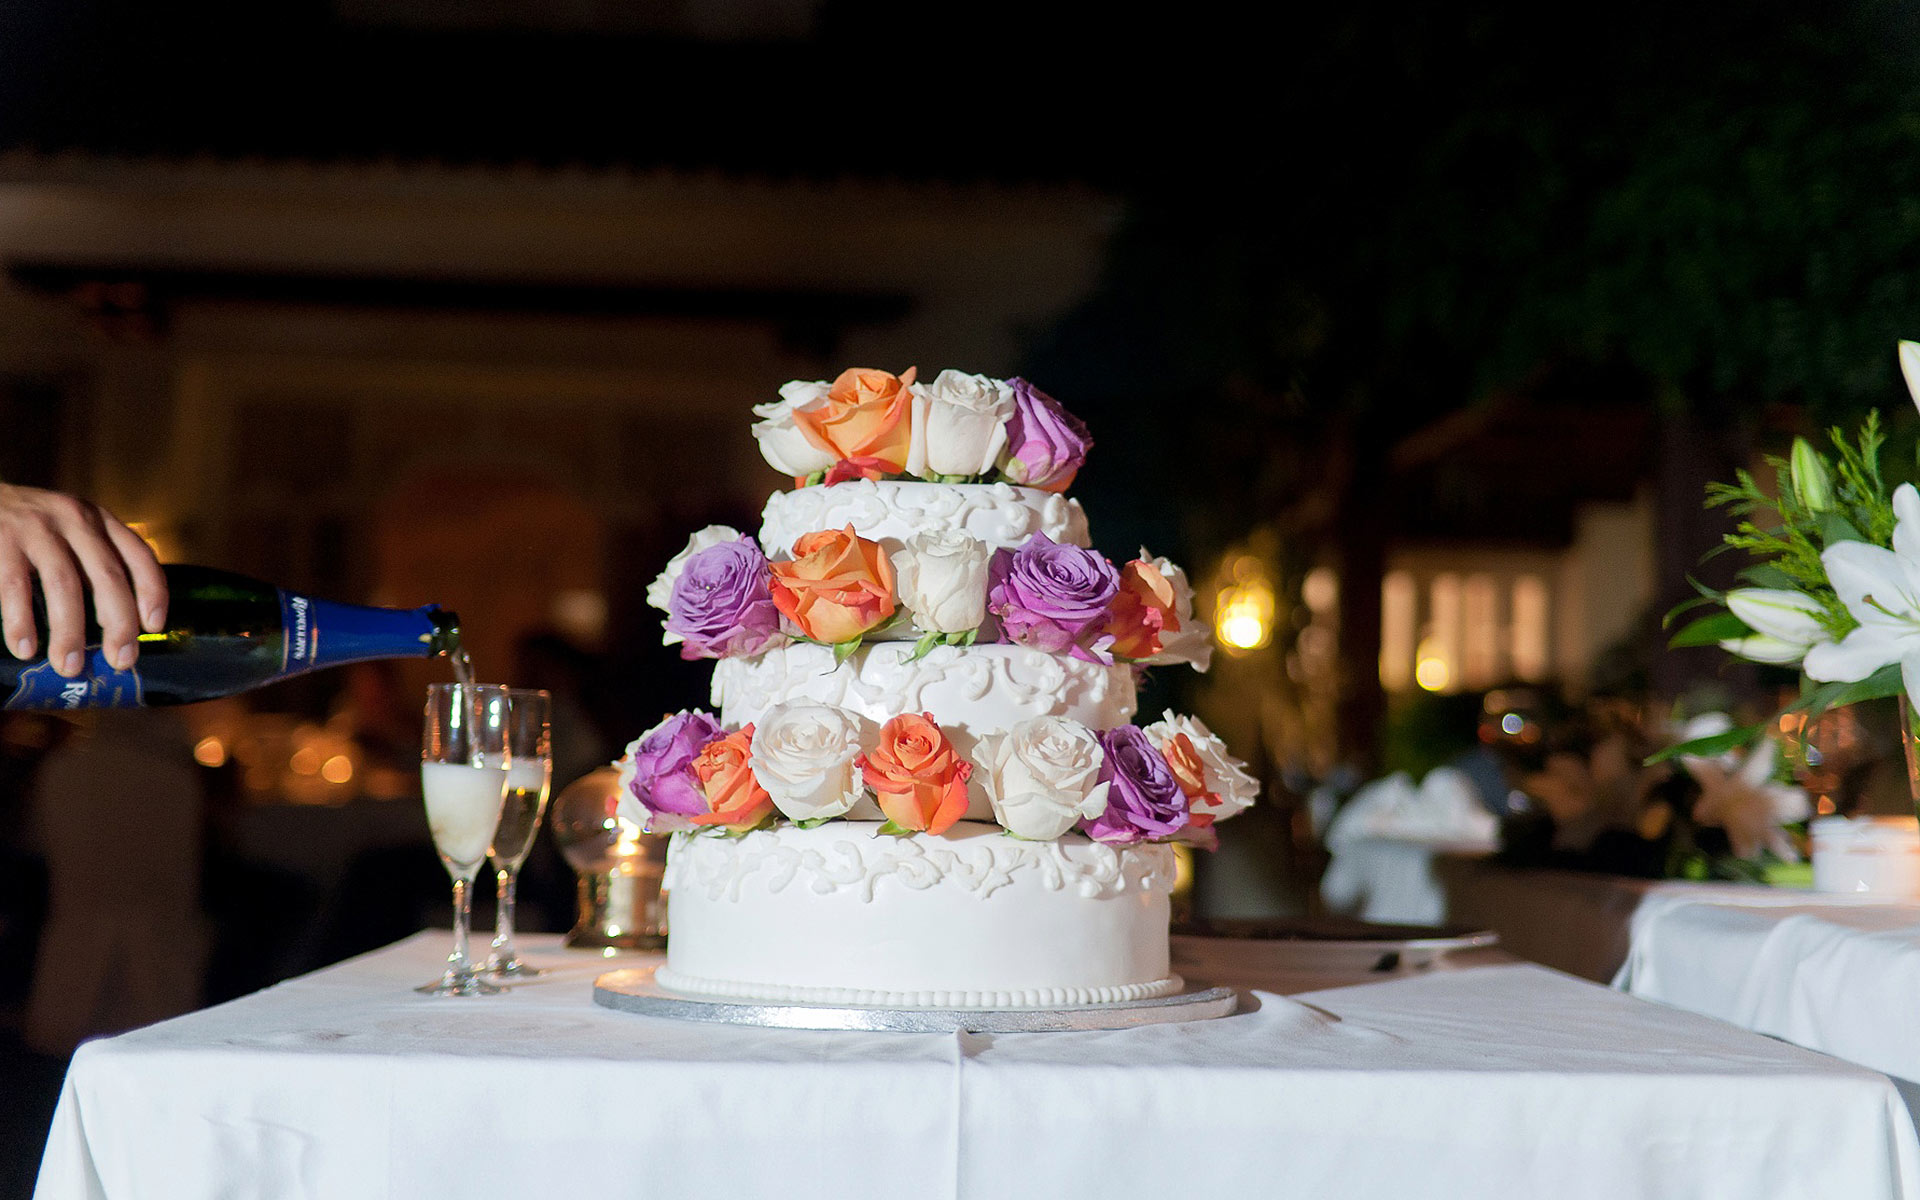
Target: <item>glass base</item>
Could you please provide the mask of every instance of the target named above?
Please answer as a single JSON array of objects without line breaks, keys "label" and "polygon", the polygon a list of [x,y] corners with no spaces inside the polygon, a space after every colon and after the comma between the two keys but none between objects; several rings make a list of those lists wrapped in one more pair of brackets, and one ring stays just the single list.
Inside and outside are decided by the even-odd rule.
[{"label": "glass base", "polygon": [[421,994],[439,996],[468,996],[501,994],[509,989],[488,982],[472,972],[461,973],[449,970],[441,979],[416,987],[415,991]]},{"label": "glass base", "polygon": [[481,969],[479,973],[489,979],[500,981],[514,981],[532,979],[548,974],[548,971],[531,966],[516,956],[502,960],[497,956],[491,957]]}]

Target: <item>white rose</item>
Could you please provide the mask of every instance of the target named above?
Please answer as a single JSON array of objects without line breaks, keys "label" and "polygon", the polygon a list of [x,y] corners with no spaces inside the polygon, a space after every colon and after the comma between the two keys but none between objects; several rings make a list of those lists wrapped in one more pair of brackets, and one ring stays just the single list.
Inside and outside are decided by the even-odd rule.
[{"label": "white rose", "polygon": [[1175,599],[1175,614],[1180,626],[1179,631],[1161,636],[1162,650],[1140,661],[1153,665],[1164,665],[1182,662],[1190,663],[1196,670],[1203,672],[1209,668],[1213,646],[1210,629],[1195,617],[1193,609],[1193,592],[1185,571],[1167,559],[1152,557],[1143,546],[1138,556],[1155,568],[1169,581]]},{"label": "white rose", "polygon": [[864,796],[864,783],[854,760],[861,750],[861,725],[856,717],[840,709],[819,704],[785,703],[771,707],[755,723],[750,745],[749,766],[755,778],[782,814],[795,822],[841,816]]},{"label": "white rose", "polygon": [[1082,725],[1053,715],[1024,720],[1005,732],[983,737],[974,753],[975,776],[990,799],[996,820],[1011,833],[1032,840],[1053,840],[1069,832],[1080,820],[1098,817],[1106,808],[1109,783],[1098,779],[1105,755],[1094,732]]},{"label": "white rose", "polygon": [[943,475],[973,476],[991,472],[1007,439],[1005,424],[1015,410],[1012,388],[1002,381],[945,369],[929,384],[912,384],[912,426],[906,473],[925,478]]},{"label": "white rose", "polygon": [[1203,766],[1205,788],[1214,798],[1193,801],[1191,811],[1223,819],[1236,815],[1251,805],[1259,794],[1259,783],[1246,769],[1244,764],[1230,753],[1222,740],[1197,718],[1165,711],[1162,720],[1142,729],[1150,743],[1163,754],[1177,735],[1184,733]]},{"label": "white rose", "polygon": [[795,411],[808,411],[823,402],[831,386],[826,382],[795,380],[783,385],[780,390],[781,400],[753,407],[754,414],[762,419],[752,426],[752,432],[766,461],[777,470],[789,476],[802,477],[831,468],[837,460],[833,454],[816,446],[804,436],[793,416]]},{"label": "white rose", "polygon": [[914,626],[925,633],[960,633],[976,629],[984,622],[991,551],[981,540],[954,530],[931,530],[918,533],[890,557],[895,569],[897,599],[912,613]]},{"label": "white rose", "polygon": [[[712,525],[699,530],[691,536],[686,547],[669,561],[665,568],[646,590],[646,603],[664,612],[668,612],[673,588],[690,558],[702,551],[725,542],[738,540],[743,536],[738,530],[722,525]],[[679,644],[684,639],[672,633],[663,633],[663,645]]]}]

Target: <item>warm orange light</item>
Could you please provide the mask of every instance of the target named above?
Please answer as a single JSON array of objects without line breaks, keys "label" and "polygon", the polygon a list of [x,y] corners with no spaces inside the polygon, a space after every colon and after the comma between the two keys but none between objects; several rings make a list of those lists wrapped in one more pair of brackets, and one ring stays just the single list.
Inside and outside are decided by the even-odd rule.
[{"label": "warm orange light", "polygon": [[344,784],[352,780],[354,774],[352,762],[347,756],[337,754],[325,760],[320,769],[320,775],[327,782],[333,784]]},{"label": "warm orange light", "polygon": [[1231,651],[1244,652],[1260,648],[1268,644],[1271,636],[1275,604],[1271,588],[1262,580],[1257,578],[1222,588],[1217,596],[1215,630],[1219,641]]},{"label": "warm orange light", "polygon": [[226,764],[228,757],[227,749],[219,737],[210,736],[200,740],[194,747],[194,758],[200,765],[210,768],[220,768]]}]

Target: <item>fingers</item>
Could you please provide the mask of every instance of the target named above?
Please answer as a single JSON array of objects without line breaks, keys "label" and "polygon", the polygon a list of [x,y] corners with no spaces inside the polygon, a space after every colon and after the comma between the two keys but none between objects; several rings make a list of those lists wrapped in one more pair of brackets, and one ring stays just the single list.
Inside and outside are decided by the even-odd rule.
[{"label": "fingers", "polygon": [[47,620],[47,656],[57,674],[68,677],[79,676],[84,666],[85,600],[82,589],[82,576],[64,540],[45,534],[30,539],[23,548],[33,571],[37,575]]},{"label": "fingers", "polygon": [[116,518],[102,511],[105,531],[117,551],[133,583],[141,628],[147,633],[159,633],[166,628],[166,616],[170,598],[166,576],[147,542]]},{"label": "fingers", "polygon": [[22,659],[36,656],[40,631],[36,629],[31,599],[36,581],[45,607],[47,655],[56,673],[73,678],[84,671],[87,624],[87,590],[91,590],[105,658],[116,670],[131,667],[137,654],[137,636],[143,621],[158,630],[168,601],[164,576],[146,545],[126,526],[96,506],[56,492],[0,485],[0,633],[10,651]]},{"label": "fingers", "polygon": [[[109,538],[104,513],[94,505],[83,505],[79,527],[68,529],[68,544],[74,558],[78,560],[92,594],[94,611],[101,633],[101,648],[108,663],[118,671],[132,667],[136,653],[140,620],[136,612],[134,592],[120,551]],[[57,627],[49,604],[49,626]],[[50,628],[49,646],[58,645]],[[80,614],[84,628],[84,606]]]},{"label": "fingers", "polygon": [[0,638],[4,638],[6,649],[19,659],[28,659],[37,655],[38,635],[32,609],[32,574],[30,565],[24,553],[9,541],[0,536]]}]

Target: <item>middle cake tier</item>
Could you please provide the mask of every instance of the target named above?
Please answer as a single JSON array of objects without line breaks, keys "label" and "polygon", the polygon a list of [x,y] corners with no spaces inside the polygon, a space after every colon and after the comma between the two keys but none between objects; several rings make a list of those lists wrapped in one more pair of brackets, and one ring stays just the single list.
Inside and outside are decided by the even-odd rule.
[{"label": "middle cake tier", "polygon": [[1128,722],[1136,710],[1136,685],[1131,667],[1088,662],[1017,645],[936,646],[916,660],[909,642],[864,645],[836,666],[832,647],[800,642],[746,658],[720,659],[715,665],[710,696],[723,724],[733,729],[756,721],[775,704],[798,702],[832,705],[880,724],[904,713],[929,713],[954,738],[957,750],[970,754],[979,735],[1002,731],[1032,717],[1059,716],[1102,731]]}]

